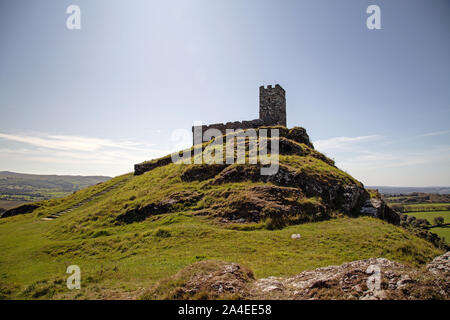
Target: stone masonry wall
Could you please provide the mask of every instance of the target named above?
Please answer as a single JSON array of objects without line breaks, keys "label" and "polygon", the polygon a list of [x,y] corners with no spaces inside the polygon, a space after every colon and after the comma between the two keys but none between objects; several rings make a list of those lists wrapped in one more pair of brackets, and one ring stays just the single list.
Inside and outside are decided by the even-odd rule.
[{"label": "stone masonry wall", "polygon": [[[203,137],[204,132],[208,130],[209,129],[217,129],[221,131],[224,136],[226,133],[226,129],[235,129],[233,130],[242,129],[255,129],[259,127],[264,125],[262,121],[259,119],[254,119],[256,120],[238,122],[240,121],[233,122],[212,124],[210,125],[203,125],[202,128],[201,132]],[[196,127],[192,127],[193,137],[193,143],[195,146],[195,141],[194,143],[195,138],[194,131]]]}]

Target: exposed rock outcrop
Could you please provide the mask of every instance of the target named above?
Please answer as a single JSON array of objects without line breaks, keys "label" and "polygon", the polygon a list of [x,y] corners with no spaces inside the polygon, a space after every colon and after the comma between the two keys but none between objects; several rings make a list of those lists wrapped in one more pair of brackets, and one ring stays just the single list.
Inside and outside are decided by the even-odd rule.
[{"label": "exposed rock outcrop", "polygon": [[383,258],[373,258],[348,263],[338,266],[331,266],[303,272],[293,277],[280,278],[272,277],[260,279],[253,283],[249,293],[252,298],[263,299],[337,299],[352,300],[356,299],[363,300],[404,300],[427,299],[450,299],[450,283],[449,278],[441,274],[437,274],[409,267],[399,263]]},{"label": "exposed rock outcrop", "polygon": [[136,175],[140,175],[144,173],[152,170],[159,167],[167,165],[173,162],[170,156],[167,156],[162,158],[151,161],[135,164],[134,169],[135,169],[134,174]]},{"label": "exposed rock outcrop", "polygon": [[446,279],[450,279],[450,250],[443,255],[437,257],[431,262],[427,265],[427,270],[432,273],[438,275],[448,278]]},{"label": "exposed rock outcrop", "polygon": [[140,299],[224,299],[237,298],[248,295],[248,284],[255,280],[251,270],[236,263],[231,263],[212,260],[198,262],[183,269],[173,276],[159,283],[144,294]]},{"label": "exposed rock outcrop", "polygon": [[450,299],[449,257],[450,251],[443,255],[436,258],[423,269],[414,268],[383,258],[374,258],[346,263],[339,266],[331,266],[303,272],[293,277],[271,277],[255,280],[250,270],[237,264],[220,261],[203,261],[187,267],[172,277],[162,281],[143,296],[144,299],[221,299],[230,297],[244,299],[265,299],[274,300],[278,299],[297,300],[311,299],[366,300],[405,300],[428,299]]},{"label": "exposed rock outcrop", "polygon": [[367,215],[384,220],[396,225],[400,225],[400,215],[389,207],[382,199],[378,198],[368,198],[364,203],[360,210],[361,214]]},{"label": "exposed rock outcrop", "polygon": [[256,222],[270,218],[277,221],[280,226],[294,222],[297,223],[322,220],[326,217],[327,211],[326,207],[319,202],[309,201],[304,195],[300,189],[296,188],[265,185],[248,187],[240,190],[232,191],[225,190],[217,192],[212,196],[217,200],[208,206],[195,213],[219,217],[221,222]]},{"label": "exposed rock outcrop", "polygon": [[225,169],[212,180],[211,184],[221,184],[250,181],[255,182],[270,182],[279,186],[297,188],[307,197],[320,197],[326,206],[328,211],[341,210],[345,213],[351,213],[355,214],[359,212],[359,204],[367,194],[364,188],[360,184],[351,182],[343,185],[342,181],[331,176],[324,177],[300,171],[293,171],[286,166],[280,165],[278,172],[273,175],[269,175],[265,176],[260,174],[260,165],[232,165]]},{"label": "exposed rock outcrop", "polygon": [[122,214],[116,217],[117,221],[126,223],[130,223],[142,221],[152,215],[167,213],[176,211],[178,209],[178,205],[186,206],[191,205],[197,202],[203,195],[197,192],[186,191],[178,192],[171,194],[162,200],[155,203],[151,203],[142,207],[137,208],[129,210]]}]

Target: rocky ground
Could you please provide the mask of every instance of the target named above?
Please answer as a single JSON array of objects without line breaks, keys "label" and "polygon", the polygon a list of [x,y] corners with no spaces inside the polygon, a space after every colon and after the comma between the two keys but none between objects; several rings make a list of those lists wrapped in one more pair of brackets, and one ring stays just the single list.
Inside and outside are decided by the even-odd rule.
[{"label": "rocky ground", "polygon": [[303,272],[293,277],[272,277],[255,280],[250,270],[238,264],[218,261],[202,261],[185,268],[171,278],[167,279],[144,294],[142,299],[221,299],[225,298],[254,299],[303,299],[384,300],[450,299],[450,251],[443,255],[436,258],[423,269],[417,269],[392,261],[382,258],[375,258],[350,262],[337,266],[331,266]]},{"label": "rocky ground", "polygon": [[331,266],[303,272],[293,277],[285,278],[278,278],[272,277],[258,280],[252,284],[250,293],[254,298],[269,299],[337,299],[385,300],[446,299],[450,298],[450,285],[449,278],[450,264],[449,260],[450,252],[437,258],[426,267],[434,273],[415,269],[406,266],[383,258],[376,258],[356,261],[337,266]]}]

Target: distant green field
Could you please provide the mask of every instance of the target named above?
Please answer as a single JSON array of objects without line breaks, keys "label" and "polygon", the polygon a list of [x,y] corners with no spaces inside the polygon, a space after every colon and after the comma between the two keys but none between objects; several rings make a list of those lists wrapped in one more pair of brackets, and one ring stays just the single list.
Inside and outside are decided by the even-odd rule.
[{"label": "distant green field", "polygon": [[409,204],[405,205],[406,207],[411,208],[419,208],[424,207],[437,208],[450,206],[450,203],[427,203],[423,204]]},{"label": "distant green field", "polygon": [[450,210],[450,203],[421,203],[415,204],[393,203],[389,203],[389,206],[395,210],[402,213],[419,212],[426,212],[445,211]]},{"label": "distant green field", "polygon": [[405,214],[418,218],[422,218],[426,219],[432,224],[434,224],[434,218],[437,217],[443,217],[445,223],[450,223],[450,211],[438,211],[428,212],[424,211],[426,212],[408,212]]},{"label": "distant green field", "polygon": [[[437,217],[443,217],[445,223],[450,223],[450,211],[436,211],[432,212],[409,212],[405,214],[412,216],[413,216],[417,218],[421,218],[426,219],[432,224],[434,224],[434,218]],[[440,236],[445,238],[448,244],[450,241],[450,227],[437,227],[439,228],[434,228],[430,229],[430,231]]]},{"label": "distant green field", "polygon": [[392,204],[390,201],[389,205],[399,205],[404,206],[404,207],[413,209],[416,208],[423,208],[421,207],[430,208],[437,208],[450,206],[450,203],[430,203],[408,204],[392,202]]}]

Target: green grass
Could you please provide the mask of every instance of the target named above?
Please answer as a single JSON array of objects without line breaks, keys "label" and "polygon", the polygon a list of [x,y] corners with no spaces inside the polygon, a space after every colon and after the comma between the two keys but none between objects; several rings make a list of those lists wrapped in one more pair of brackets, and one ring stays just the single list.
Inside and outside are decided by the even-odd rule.
[{"label": "green grass", "polygon": [[317,158],[312,156],[284,155],[280,155],[279,158],[280,163],[288,166],[288,167],[297,171],[306,172],[312,175],[316,175],[320,176],[325,179],[332,177],[340,180],[345,183],[355,183],[359,184],[359,182],[348,174],[341,170]]},{"label": "green grass", "polygon": [[[444,223],[450,223],[450,211],[434,211],[432,212],[409,212],[405,214],[412,216],[413,216],[417,218],[421,218],[426,219],[433,225],[434,225],[434,218],[437,217],[443,217],[444,219]],[[444,237],[447,243],[449,243],[450,241],[450,227],[438,227],[430,229],[431,232],[436,234],[441,237]]]},{"label": "green grass", "polygon": [[415,211],[436,211],[440,209],[450,207],[450,203],[430,203],[410,204],[396,204],[392,203],[389,205],[398,205],[403,207],[408,211],[410,212]]},{"label": "green grass", "polygon": [[443,207],[450,206],[450,203],[423,203],[421,204],[414,204],[404,205],[408,208],[410,208],[425,207],[423,206],[430,207]]},{"label": "green grass", "polygon": [[450,211],[436,211],[430,212],[427,211],[423,212],[409,212],[405,214],[409,215],[414,216],[414,217],[427,219],[431,224],[434,224],[434,218],[437,217],[443,217],[444,219],[444,223],[450,223]]},{"label": "green grass", "polygon": [[[151,286],[161,279],[173,274],[182,268],[199,260],[216,259],[241,263],[252,269],[257,277],[293,275],[308,269],[373,257],[384,257],[412,265],[422,265],[441,253],[429,243],[412,235],[404,230],[373,218],[340,218],[324,222],[303,224],[274,231],[265,230],[241,231],[221,227],[202,217],[193,216],[188,212],[156,216],[141,223],[107,229],[99,229],[86,239],[56,240],[49,236],[58,225],[57,221],[49,223],[39,220],[36,214],[5,219],[0,224],[0,285],[8,298],[97,298],[112,295],[117,292],[133,295],[134,290]],[[70,291],[65,288],[66,267],[73,264],[79,265],[82,271],[82,292]],[[301,233],[301,240],[293,240],[289,237],[293,233]],[[66,223],[76,216],[74,212],[62,218]]]}]

